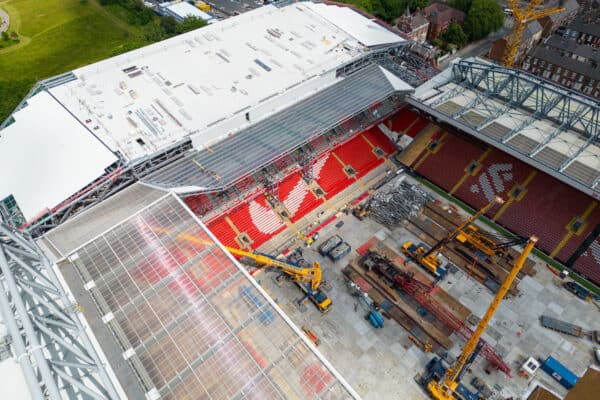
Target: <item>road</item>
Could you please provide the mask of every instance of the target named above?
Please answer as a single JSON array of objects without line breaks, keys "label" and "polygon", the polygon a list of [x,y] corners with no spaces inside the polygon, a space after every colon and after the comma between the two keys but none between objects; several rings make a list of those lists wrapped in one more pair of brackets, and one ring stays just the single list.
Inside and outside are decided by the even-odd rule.
[{"label": "road", "polygon": [[4,31],[8,30],[9,24],[9,17],[7,13],[4,10],[0,9],[0,22],[1,20],[0,27],[0,33],[4,32]]},{"label": "road", "polygon": [[512,20],[506,17],[504,26],[496,32],[493,32],[483,39],[469,44],[452,55],[440,63],[440,68],[443,69],[447,67],[450,61],[458,57],[462,59],[484,55],[488,53],[494,41],[499,39],[509,33],[512,25]]}]

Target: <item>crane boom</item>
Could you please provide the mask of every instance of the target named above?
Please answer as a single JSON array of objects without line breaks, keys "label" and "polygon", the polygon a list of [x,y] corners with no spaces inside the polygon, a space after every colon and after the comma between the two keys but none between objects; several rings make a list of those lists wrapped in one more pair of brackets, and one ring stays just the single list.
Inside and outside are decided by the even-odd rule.
[{"label": "crane boom", "polygon": [[527,23],[565,10],[565,8],[561,6],[536,11],[536,9],[542,2],[542,0],[534,0],[530,1],[524,11],[520,6],[518,0],[508,0],[507,3],[513,14],[514,22],[513,28],[511,34],[508,36],[505,51],[503,57],[503,64],[508,67],[512,67],[515,62],[517,54],[521,45],[522,39]]},{"label": "crane boom", "polygon": [[470,357],[477,347],[481,337],[488,325],[490,320],[497,310],[503,298],[509,290],[512,283],[523,266],[529,254],[537,241],[537,237],[531,237],[528,241],[523,251],[516,261],[510,272],[498,290],[494,299],[487,310],[470,339],[467,342],[464,348],[454,364],[447,369],[445,377],[437,382],[431,380],[428,385],[428,390],[435,399],[444,400],[450,400],[455,399],[454,393],[458,385],[458,378]]},{"label": "crane boom", "polygon": [[501,197],[497,196],[493,200],[478,211],[461,224],[458,226],[443,239],[439,241],[430,249],[422,255],[422,258],[426,258],[431,255],[435,253],[440,251],[445,245],[451,241],[467,226],[484,214],[493,206],[496,204],[501,204],[505,202]]},{"label": "crane boom", "polygon": [[280,261],[269,256],[261,254],[246,251],[231,247],[224,246],[230,253],[244,257],[250,258],[260,264],[277,268],[291,277],[293,281],[310,283],[312,291],[316,291],[319,289],[322,279],[322,271],[319,263],[315,261],[312,265],[312,268],[304,268]]}]

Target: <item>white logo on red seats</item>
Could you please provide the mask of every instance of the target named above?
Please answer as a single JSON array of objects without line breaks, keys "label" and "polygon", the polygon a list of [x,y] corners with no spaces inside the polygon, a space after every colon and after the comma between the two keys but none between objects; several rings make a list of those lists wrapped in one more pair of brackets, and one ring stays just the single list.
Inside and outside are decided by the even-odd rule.
[{"label": "white logo on red seats", "polygon": [[597,264],[600,265],[600,244],[596,241],[591,244],[588,248],[582,255],[587,257],[592,256]]},{"label": "white logo on red seats", "polygon": [[249,205],[249,211],[252,221],[258,230],[266,234],[271,234],[277,231],[282,225],[282,224],[279,218],[272,209],[267,206],[263,206],[255,201],[251,201]]},{"label": "white logo on red seats", "polygon": [[488,201],[492,201],[497,195],[505,191],[505,183],[512,181],[514,175],[510,172],[512,169],[512,164],[505,163],[507,164],[493,164],[483,173],[478,177],[479,185],[474,184],[469,188],[472,193],[482,193]]},{"label": "white logo on red seats", "polygon": [[309,190],[308,186],[306,184],[303,179],[299,179],[295,186],[289,193],[287,197],[282,201],[284,206],[289,212],[293,216],[297,212],[305,198]]}]

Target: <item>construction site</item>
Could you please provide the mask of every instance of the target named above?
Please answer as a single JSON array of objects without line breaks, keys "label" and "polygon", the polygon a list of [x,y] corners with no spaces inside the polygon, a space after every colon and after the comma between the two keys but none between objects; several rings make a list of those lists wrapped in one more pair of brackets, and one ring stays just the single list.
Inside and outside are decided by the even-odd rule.
[{"label": "construction site", "polygon": [[[65,399],[530,399],[592,399],[600,389],[600,147],[600,106],[593,100],[539,78],[476,58],[457,60],[441,72],[414,53],[414,44],[383,24],[351,8],[325,3],[300,2],[287,5],[268,5],[162,42],[39,83],[0,130],[0,168],[24,171],[0,183],[0,264],[1,272],[0,311],[7,334],[2,339],[3,359],[17,358],[32,398]],[[15,156],[35,133],[41,135],[38,159],[22,160]],[[42,115],[53,120],[39,132]],[[203,71],[183,61],[191,59],[203,66]]]}]

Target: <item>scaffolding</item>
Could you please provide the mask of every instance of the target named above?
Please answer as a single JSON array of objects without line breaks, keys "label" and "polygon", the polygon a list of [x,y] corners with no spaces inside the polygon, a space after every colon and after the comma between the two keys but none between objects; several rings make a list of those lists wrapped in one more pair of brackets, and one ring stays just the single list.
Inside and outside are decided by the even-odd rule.
[{"label": "scaffolding", "polygon": [[4,223],[0,223],[0,313],[10,336],[10,346],[21,367],[32,398],[56,400],[70,398],[105,400],[122,398],[113,384],[106,366],[101,360],[79,317],[80,307],[69,299],[50,263],[35,243],[29,238]]}]

